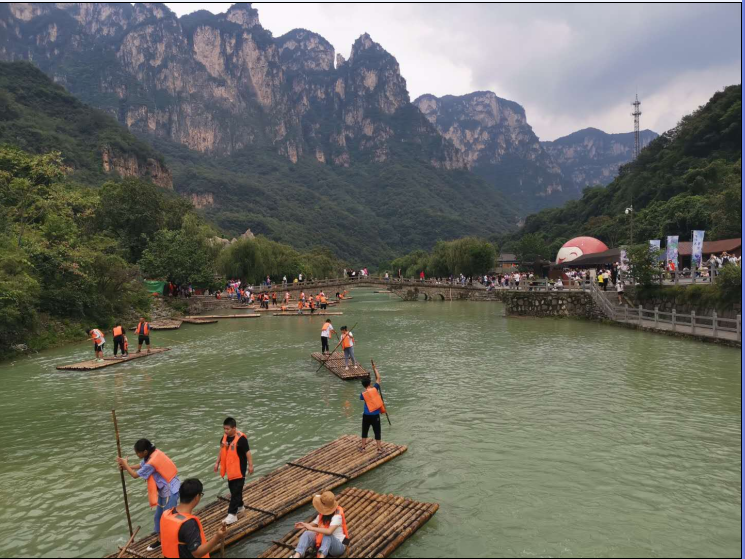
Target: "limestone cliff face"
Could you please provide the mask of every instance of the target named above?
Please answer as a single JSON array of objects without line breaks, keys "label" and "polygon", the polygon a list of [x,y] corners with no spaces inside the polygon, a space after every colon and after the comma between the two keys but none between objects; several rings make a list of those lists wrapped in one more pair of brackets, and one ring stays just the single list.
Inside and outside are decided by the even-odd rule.
[{"label": "limestone cliff face", "polygon": [[171,171],[160,162],[155,159],[149,158],[143,163],[139,161],[137,157],[131,154],[118,154],[110,146],[106,146],[101,149],[102,167],[103,171],[107,173],[114,173],[124,178],[143,178],[149,180],[155,184],[164,188],[173,189],[173,181]]},{"label": "limestone cliff face", "polygon": [[[563,174],[573,182],[576,188],[582,189],[587,186],[608,184],[617,176],[619,167],[633,159],[634,133],[609,134],[594,128],[588,128],[550,142],[541,142],[543,147],[560,167]],[[640,133],[642,147],[658,136],[652,130],[645,130]]]},{"label": "limestone cliff face", "polygon": [[[0,60],[30,60],[81,99],[112,114],[133,131],[168,138],[201,152],[229,154],[251,145],[269,145],[293,161],[305,155],[330,164],[348,165],[356,158],[386,161],[401,143],[415,142],[422,156],[438,166],[457,167],[463,164],[458,151],[448,142],[437,140],[437,132],[425,121],[411,118],[408,93],[395,59],[365,34],[355,43],[349,60],[337,59],[332,45],[314,32],[298,29],[276,39],[261,26],[257,11],[248,3],[234,4],[225,14],[214,15],[202,10],[178,19],[163,3],[13,3],[0,5]],[[424,131],[425,138],[415,138]]]},{"label": "limestone cliff face", "polygon": [[497,97],[493,92],[476,92],[462,96],[447,96],[440,98],[430,95],[421,96],[413,102],[443,136],[451,141],[462,153],[468,167],[475,172],[489,179],[501,190],[519,198],[519,202],[527,211],[551,203],[541,199],[552,198],[558,200],[574,194],[566,191],[567,184],[559,167],[544,149],[527,121],[524,109],[516,103]]}]

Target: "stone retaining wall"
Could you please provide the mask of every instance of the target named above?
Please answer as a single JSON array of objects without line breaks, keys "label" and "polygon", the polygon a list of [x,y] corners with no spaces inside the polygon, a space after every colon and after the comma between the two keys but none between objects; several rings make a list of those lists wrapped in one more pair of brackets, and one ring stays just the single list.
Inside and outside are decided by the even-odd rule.
[{"label": "stone retaining wall", "polygon": [[559,317],[578,317],[596,320],[604,318],[602,313],[593,300],[590,293],[575,291],[553,291],[551,292],[503,292],[503,300],[505,304],[507,316]]}]

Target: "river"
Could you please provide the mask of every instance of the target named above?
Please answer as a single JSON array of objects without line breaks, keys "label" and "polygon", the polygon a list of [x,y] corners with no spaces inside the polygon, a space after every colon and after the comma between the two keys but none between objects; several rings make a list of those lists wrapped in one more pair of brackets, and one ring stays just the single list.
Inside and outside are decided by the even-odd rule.
[{"label": "river", "polygon": [[[597,557],[740,556],[741,541],[741,359],[739,350],[571,319],[506,319],[502,304],[461,302],[403,303],[388,295],[358,290],[334,320],[335,328],[356,323],[357,357],[367,364],[372,356],[380,368],[393,427],[384,426],[384,438],[410,447],[408,453],[354,481],[354,486],[441,504],[438,514],[393,555],[397,557]],[[152,333],[155,344],[173,347],[168,353],[93,372],[60,372],[54,366],[92,357],[88,342],[0,364],[4,402],[0,409],[0,556],[99,557],[125,543],[127,533],[110,411],[116,407],[125,453],[139,437],[148,437],[173,458],[183,475],[201,477],[208,501],[227,487],[212,471],[224,417],[234,415],[251,442],[257,477],[343,434],[358,433],[361,414],[358,383],[342,381],[314,365],[308,354],[320,350],[321,319],[263,317]],[[311,510],[306,506],[227,551],[230,557],[255,557]],[[142,480],[128,480],[134,524],[149,534],[153,525]]]}]

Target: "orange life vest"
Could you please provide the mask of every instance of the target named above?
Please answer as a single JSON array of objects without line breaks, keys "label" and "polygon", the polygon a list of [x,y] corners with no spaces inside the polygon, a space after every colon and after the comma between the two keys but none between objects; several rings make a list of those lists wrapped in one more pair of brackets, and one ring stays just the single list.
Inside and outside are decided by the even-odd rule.
[{"label": "orange life vest", "polygon": [[327,300],[325,296],[321,296],[320,298],[320,302],[323,304],[326,304],[327,302]]},{"label": "orange life vest", "polygon": [[304,304],[302,300],[301,299],[298,303],[298,307],[299,309],[303,309],[305,305]]},{"label": "orange life vest", "polygon": [[220,475],[224,478],[227,471],[229,481],[236,479],[244,478],[244,476],[241,470],[241,465],[239,456],[237,452],[237,444],[240,438],[245,436],[242,432],[238,431],[233,439],[232,443],[227,444],[227,435],[223,436],[221,447],[220,462]]},{"label": "orange life vest", "polygon": [[[348,530],[344,511],[342,507],[338,507],[336,513],[342,517],[342,526],[343,532],[345,539],[349,539],[349,534]],[[323,516],[319,514],[319,527],[325,529],[330,528],[331,520],[327,523],[322,522]],[[323,539],[324,535],[320,533],[316,535],[316,548],[320,549]]]},{"label": "orange life vest", "polygon": [[150,326],[148,322],[144,322],[137,325],[136,332],[139,336],[140,335],[148,336],[150,332]]},{"label": "orange life vest", "polygon": [[378,390],[374,387],[370,387],[363,393],[363,397],[366,404],[369,412],[373,413],[379,410],[383,413],[387,413],[381,396]]},{"label": "orange life vest", "polygon": [[352,334],[351,336],[351,332],[348,332],[343,335],[342,340],[342,345],[344,349],[350,348],[354,346],[354,340]]},{"label": "orange life vest", "polygon": [[[169,483],[176,477],[178,471],[175,465],[166,454],[161,451],[156,449],[149,458],[146,463],[153,467],[157,473]],[[158,492],[157,485],[152,474],[147,480],[147,487],[149,503],[151,507],[157,506],[158,496]]]},{"label": "orange life vest", "polygon": [[[203,546],[207,541],[201,521],[197,516],[178,512],[175,508],[163,512],[161,519],[161,541],[163,557],[169,559],[179,559],[179,544],[185,545],[185,542],[179,542],[179,531],[182,525],[189,520],[196,520],[200,530],[201,540]],[[209,558],[209,554],[202,556]]]},{"label": "orange life vest", "polygon": [[128,353],[128,340],[125,335],[124,337],[123,344],[123,353]]},{"label": "orange life vest", "polygon": [[287,307],[286,305],[282,305],[281,307],[281,311],[287,311]]},{"label": "orange life vest", "polygon": [[330,336],[330,332],[327,332],[332,328],[332,324],[330,323],[325,323],[322,329],[322,333],[327,333],[328,335],[329,338]]},{"label": "orange life vest", "polygon": [[116,336],[120,336],[123,334],[123,330],[121,326],[115,326],[113,330],[113,334],[116,338]]},{"label": "orange life vest", "polygon": [[91,330],[91,337],[94,342],[95,343],[100,345],[100,344],[104,338],[103,334],[100,330],[96,329],[92,329],[94,330]]}]

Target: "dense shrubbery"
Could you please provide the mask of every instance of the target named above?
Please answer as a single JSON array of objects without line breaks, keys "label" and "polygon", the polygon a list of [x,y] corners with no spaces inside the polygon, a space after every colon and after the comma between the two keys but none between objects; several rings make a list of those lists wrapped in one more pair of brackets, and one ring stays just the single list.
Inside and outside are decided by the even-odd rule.
[{"label": "dense shrubbery", "polygon": [[663,238],[668,235],[680,235],[680,241],[689,240],[692,229],[706,230],[708,240],[741,236],[741,85],[736,85],[715,94],[707,104],[683,119],[676,127],[651,142],[641,153],[637,160],[622,167],[619,176],[607,187],[594,187],[586,189],[581,200],[570,202],[560,208],[546,210],[528,217],[520,232],[500,239],[500,245],[513,250],[520,238],[529,235],[539,235],[547,244],[580,235],[598,237],[612,248],[631,242],[631,218],[623,211],[631,204],[634,208],[633,238],[637,242]]},{"label": "dense shrubbery", "polygon": [[218,269],[225,277],[239,279],[250,284],[259,284],[268,277],[276,282],[287,276],[290,281],[301,273],[308,279],[318,279],[335,277],[341,273],[342,263],[327,249],[317,248],[308,252],[300,252],[287,245],[275,242],[260,236],[253,239],[244,239],[234,243],[222,251],[218,260]]},{"label": "dense shrubbery", "polygon": [[742,269],[735,265],[725,265],[720,271],[713,285],[665,286],[653,285],[637,287],[637,299],[642,303],[646,301],[658,299],[673,301],[675,305],[685,305],[700,309],[732,310],[734,306],[741,303],[742,275]]},{"label": "dense shrubbery", "polygon": [[424,271],[427,276],[444,277],[462,274],[469,278],[492,271],[496,263],[497,250],[493,244],[485,240],[472,237],[468,237],[452,241],[439,241],[430,253],[422,250],[418,250],[389,262],[382,263],[379,267],[380,271],[390,271],[397,275],[399,268],[404,277],[418,277],[420,272]]}]

